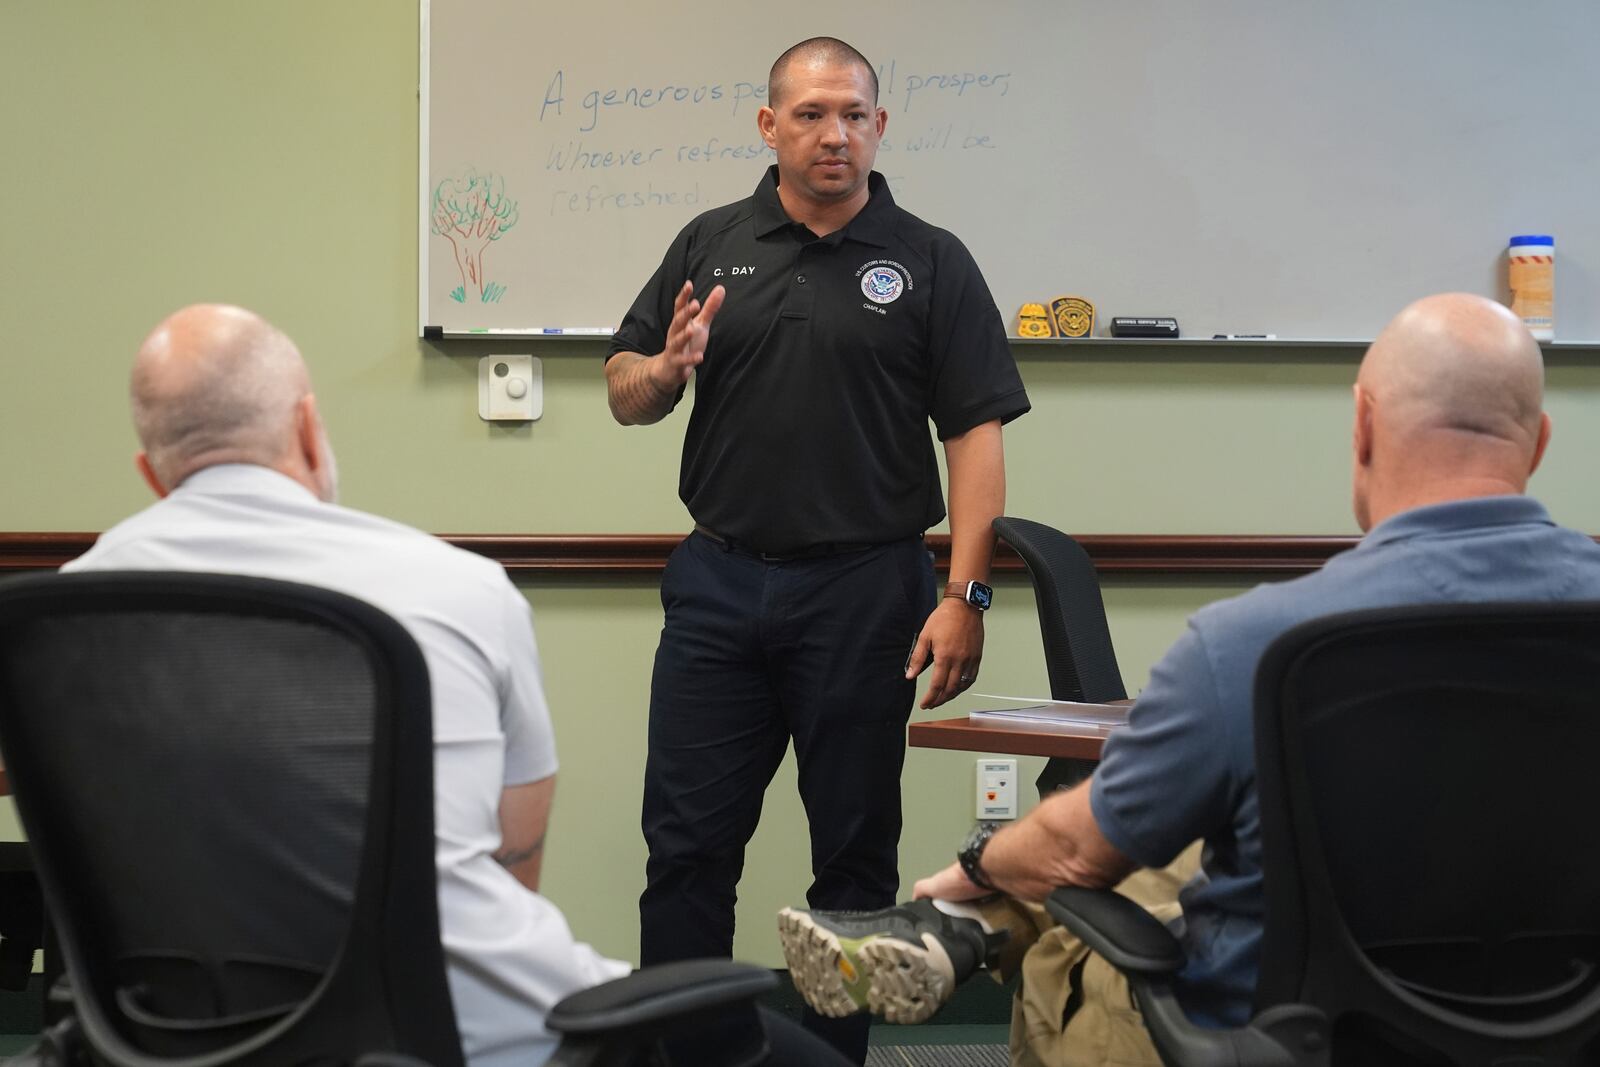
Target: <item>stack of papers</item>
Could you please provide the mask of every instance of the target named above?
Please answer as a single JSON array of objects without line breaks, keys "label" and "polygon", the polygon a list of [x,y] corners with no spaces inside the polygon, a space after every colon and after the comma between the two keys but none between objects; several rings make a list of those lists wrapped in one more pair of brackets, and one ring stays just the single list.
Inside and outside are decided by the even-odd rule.
[{"label": "stack of papers", "polygon": [[[983,723],[1011,723],[1045,729],[1059,729],[1076,733],[1108,733],[1113,729],[1126,725],[1130,705],[1074,702],[1066,701],[1045,701],[1010,709],[976,711],[969,714],[971,721]],[[996,697],[992,699],[1012,699],[1003,697]]]}]

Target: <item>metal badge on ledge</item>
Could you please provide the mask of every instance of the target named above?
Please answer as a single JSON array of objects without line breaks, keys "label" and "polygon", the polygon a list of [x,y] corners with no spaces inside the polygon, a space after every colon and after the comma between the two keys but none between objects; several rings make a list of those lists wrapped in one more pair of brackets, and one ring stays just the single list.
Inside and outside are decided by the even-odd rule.
[{"label": "metal badge on ledge", "polygon": [[1047,309],[1042,303],[1030,302],[1022,305],[1018,313],[1017,336],[1023,338],[1051,338],[1053,334]]}]

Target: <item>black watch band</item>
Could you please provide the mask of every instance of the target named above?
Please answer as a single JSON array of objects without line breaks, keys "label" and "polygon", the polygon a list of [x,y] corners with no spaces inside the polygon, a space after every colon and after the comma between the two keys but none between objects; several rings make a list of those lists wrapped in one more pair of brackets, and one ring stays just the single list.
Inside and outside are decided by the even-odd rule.
[{"label": "black watch band", "polygon": [[998,891],[996,886],[987,878],[982,869],[981,862],[983,852],[998,829],[998,824],[990,822],[979,822],[968,836],[958,852],[957,857],[958,862],[968,879],[981,888],[994,892]]}]

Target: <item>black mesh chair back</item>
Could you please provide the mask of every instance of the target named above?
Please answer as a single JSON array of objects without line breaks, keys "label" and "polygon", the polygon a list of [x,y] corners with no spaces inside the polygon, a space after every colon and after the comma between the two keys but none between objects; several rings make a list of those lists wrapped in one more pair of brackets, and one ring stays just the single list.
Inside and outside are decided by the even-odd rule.
[{"label": "black mesh chair back", "polygon": [[1543,1064],[1600,1062],[1600,831],[1593,818],[1595,760],[1600,752],[1600,604],[1503,604],[1385,609],[1337,616],[1299,626],[1278,640],[1263,658],[1256,683],[1255,732],[1265,863],[1266,919],[1257,1010],[1297,1001],[1316,1006],[1329,1016],[1333,1063]]},{"label": "black mesh chair back", "polygon": [[351,1062],[365,1053],[401,1053],[444,1067],[460,1067],[461,1055],[439,939],[434,850],[430,696],[426,666],[415,643],[399,624],[366,603],[325,590],[263,579],[178,573],[36,575],[0,584],[0,747],[58,933],[82,1032],[97,1061],[122,1066]]},{"label": "black mesh chair back", "polygon": [[1096,571],[1086,552],[1069,535],[1041,523],[1013,517],[999,517],[992,522],[996,535],[1021,555],[1032,580],[1037,603],[1052,699],[1095,702],[1125,699],[1127,695],[1113,649]]}]

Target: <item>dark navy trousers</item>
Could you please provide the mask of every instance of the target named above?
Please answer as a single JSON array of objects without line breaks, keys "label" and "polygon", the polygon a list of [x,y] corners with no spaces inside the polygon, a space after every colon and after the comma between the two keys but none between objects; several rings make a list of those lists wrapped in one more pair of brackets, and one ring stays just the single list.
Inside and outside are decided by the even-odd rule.
[{"label": "dark navy trousers", "polygon": [[[663,573],[661,595],[666,617],[653,673],[642,824],[649,851],[646,888],[641,898],[641,965],[706,956],[730,956],[733,947],[735,894],[747,843],[758,825],[764,792],[793,739],[801,798],[808,816],[813,880],[805,896],[811,908],[870,909],[892,905],[898,889],[897,848],[902,825],[899,780],[915,684],[903,678],[907,654],[937,599],[931,557],[920,537],[812,559],[769,561],[695,532],[674,551]],[[867,1017],[828,1021],[808,1014],[806,1024],[860,1063],[865,1053]]]}]

